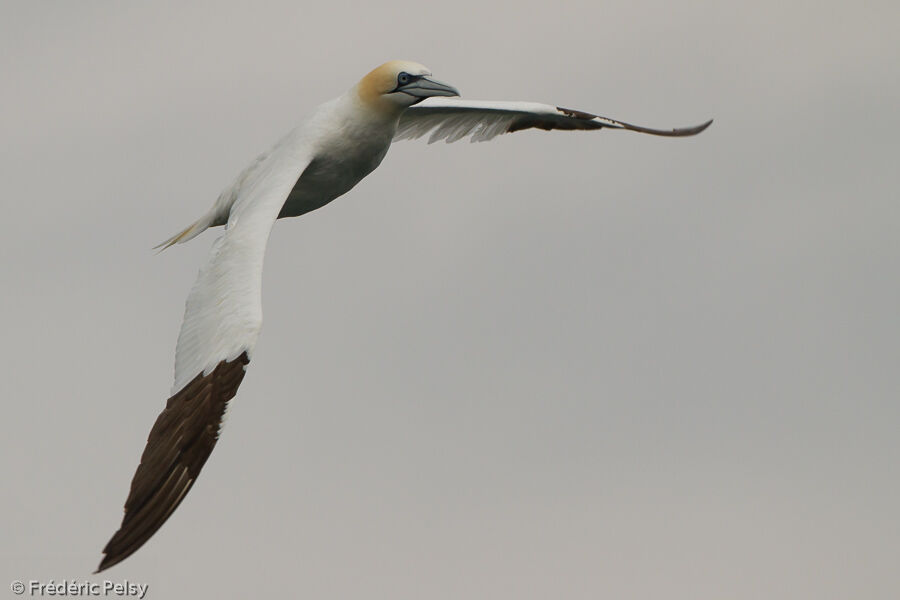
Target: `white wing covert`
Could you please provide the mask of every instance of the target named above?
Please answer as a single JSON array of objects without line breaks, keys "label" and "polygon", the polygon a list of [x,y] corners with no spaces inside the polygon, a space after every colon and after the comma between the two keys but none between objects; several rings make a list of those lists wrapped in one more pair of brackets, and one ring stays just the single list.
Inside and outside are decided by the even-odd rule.
[{"label": "white wing covert", "polygon": [[695,135],[710,125],[712,120],[698,126],[665,130],[647,128],[580,111],[540,103],[524,102],[467,100],[454,98],[429,98],[407,109],[400,118],[395,140],[415,139],[431,133],[428,143],[444,140],[449,144],[470,135],[472,142],[488,141],[501,134],[532,128],[547,130],[590,130],[604,128],[622,129],[663,136],[680,137]]},{"label": "white wing covert", "polygon": [[176,348],[175,377],[172,393],[176,393],[198,374],[208,374],[222,361],[232,361],[245,351],[251,354],[262,323],[261,296],[261,280],[264,255],[269,233],[286,198],[311,159],[309,149],[288,136],[248,173],[242,172],[236,184],[235,198],[223,234],[214,243],[206,264],[202,267],[186,301],[185,315]]}]

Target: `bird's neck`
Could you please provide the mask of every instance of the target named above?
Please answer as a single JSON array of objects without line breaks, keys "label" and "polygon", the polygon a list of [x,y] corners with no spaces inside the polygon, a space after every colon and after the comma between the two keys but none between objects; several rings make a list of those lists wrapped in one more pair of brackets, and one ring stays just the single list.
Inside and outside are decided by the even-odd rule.
[{"label": "bird's neck", "polygon": [[367,87],[363,86],[362,82],[349,90],[346,95],[349,101],[354,105],[354,109],[367,116],[367,118],[375,120],[392,121],[396,123],[399,119],[406,107],[391,101],[381,94],[376,94],[369,91]]},{"label": "bird's neck", "polygon": [[319,118],[321,125],[316,127],[322,136],[323,142],[329,148],[343,148],[347,145],[365,147],[372,145],[389,145],[396,131],[401,111],[391,111],[360,98],[355,89],[350,89],[348,92],[323,106]]}]

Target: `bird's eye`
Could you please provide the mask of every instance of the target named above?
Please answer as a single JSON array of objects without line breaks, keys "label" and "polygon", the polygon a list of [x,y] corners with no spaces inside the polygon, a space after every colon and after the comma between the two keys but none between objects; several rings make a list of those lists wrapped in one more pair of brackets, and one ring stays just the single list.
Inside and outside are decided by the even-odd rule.
[{"label": "bird's eye", "polygon": [[398,82],[400,85],[404,85],[410,82],[411,78],[409,74],[405,72],[401,72],[398,76]]}]

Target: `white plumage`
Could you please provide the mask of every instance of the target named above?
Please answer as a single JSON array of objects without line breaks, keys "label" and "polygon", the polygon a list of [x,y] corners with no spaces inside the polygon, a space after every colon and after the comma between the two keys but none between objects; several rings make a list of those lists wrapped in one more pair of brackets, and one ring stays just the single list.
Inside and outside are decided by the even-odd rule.
[{"label": "white plumage", "polygon": [[132,484],[121,526],[107,545],[98,572],[127,558],[152,536],[185,497],[215,445],[227,404],[236,392],[252,354],[262,323],[261,284],[264,253],[271,228],[277,218],[303,215],[344,194],[380,164],[393,140],[418,138],[430,134],[429,141],[453,142],[468,136],[474,141],[487,141],[501,134],[529,128],[575,130],[614,128],[668,136],[695,135],[710,125],[665,131],[649,129],[582,112],[537,103],[469,101],[435,96],[459,96],[455,88],[431,78],[428,69],[416,63],[394,60],[373,70],[344,95],[324,105],[241,172],[203,217],[162,244],[163,248],[190,240],[209,227],[225,225],[224,233],[217,239],[188,296],[183,324],[177,341],[173,393],[153,427]]},{"label": "white plumage", "polygon": [[442,140],[451,143],[469,136],[472,143],[488,141],[501,134],[528,128],[577,130],[585,130],[605,128],[624,129],[663,136],[682,137],[696,134],[706,128],[712,121],[696,127],[668,130],[651,129],[587,113],[534,102],[488,101],[465,100],[456,98],[430,98],[405,111],[400,118],[395,140],[416,139],[431,134],[428,139],[429,144]]},{"label": "white plumage", "polygon": [[264,253],[270,231],[287,195],[311,159],[311,148],[301,129],[297,129],[284,139],[270,152],[255,163],[249,173],[242,173],[229,193],[223,195],[230,203],[225,233],[214,242],[207,262],[201,269],[187,299],[184,319],[176,347],[175,376],[171,393],[175,394],[198,374],[208,375],[221,361],[232,361],[243,352],[252,353],[262,322],[261,282]]}]

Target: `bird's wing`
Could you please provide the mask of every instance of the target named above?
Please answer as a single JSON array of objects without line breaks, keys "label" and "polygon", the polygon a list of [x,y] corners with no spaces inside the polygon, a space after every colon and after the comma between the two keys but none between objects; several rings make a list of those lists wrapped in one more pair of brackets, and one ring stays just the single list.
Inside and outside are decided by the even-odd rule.
[{"label": "bird's wing", "polygon": [[712,120],[698,126],[665,130],[653,129],[635,125],[584,112],[539,103],[499,101],[479,101],[451,98],[430,98],[405,110],[400,119],[394,140],[415,139],[430,133],[428,144],[444,139],[449,144],[470,135],[472,142],[488,141],[498,135],[530,128],[570,130],[588,130],[604,128],[622,129],[663,136],[678,137],[696,135],[708,127]]},{"label": "bird's wing", "polygon": [[99,572],[125,559],[139,548],[157,531],[185,497],[216,444],[227,405],[241,383],[261,326],[261,276],[265,249],[270,230],[288,194],[311,160],[310,146],[295,133],[285,138],[249,173],[242,173],[224,234],[215,241],[206,264],[202,267],[187,300],[183,324],[178,338],[173,393],[151,430],[127,498],[122,524],[103,550],[104,556],[98,568]]}]

